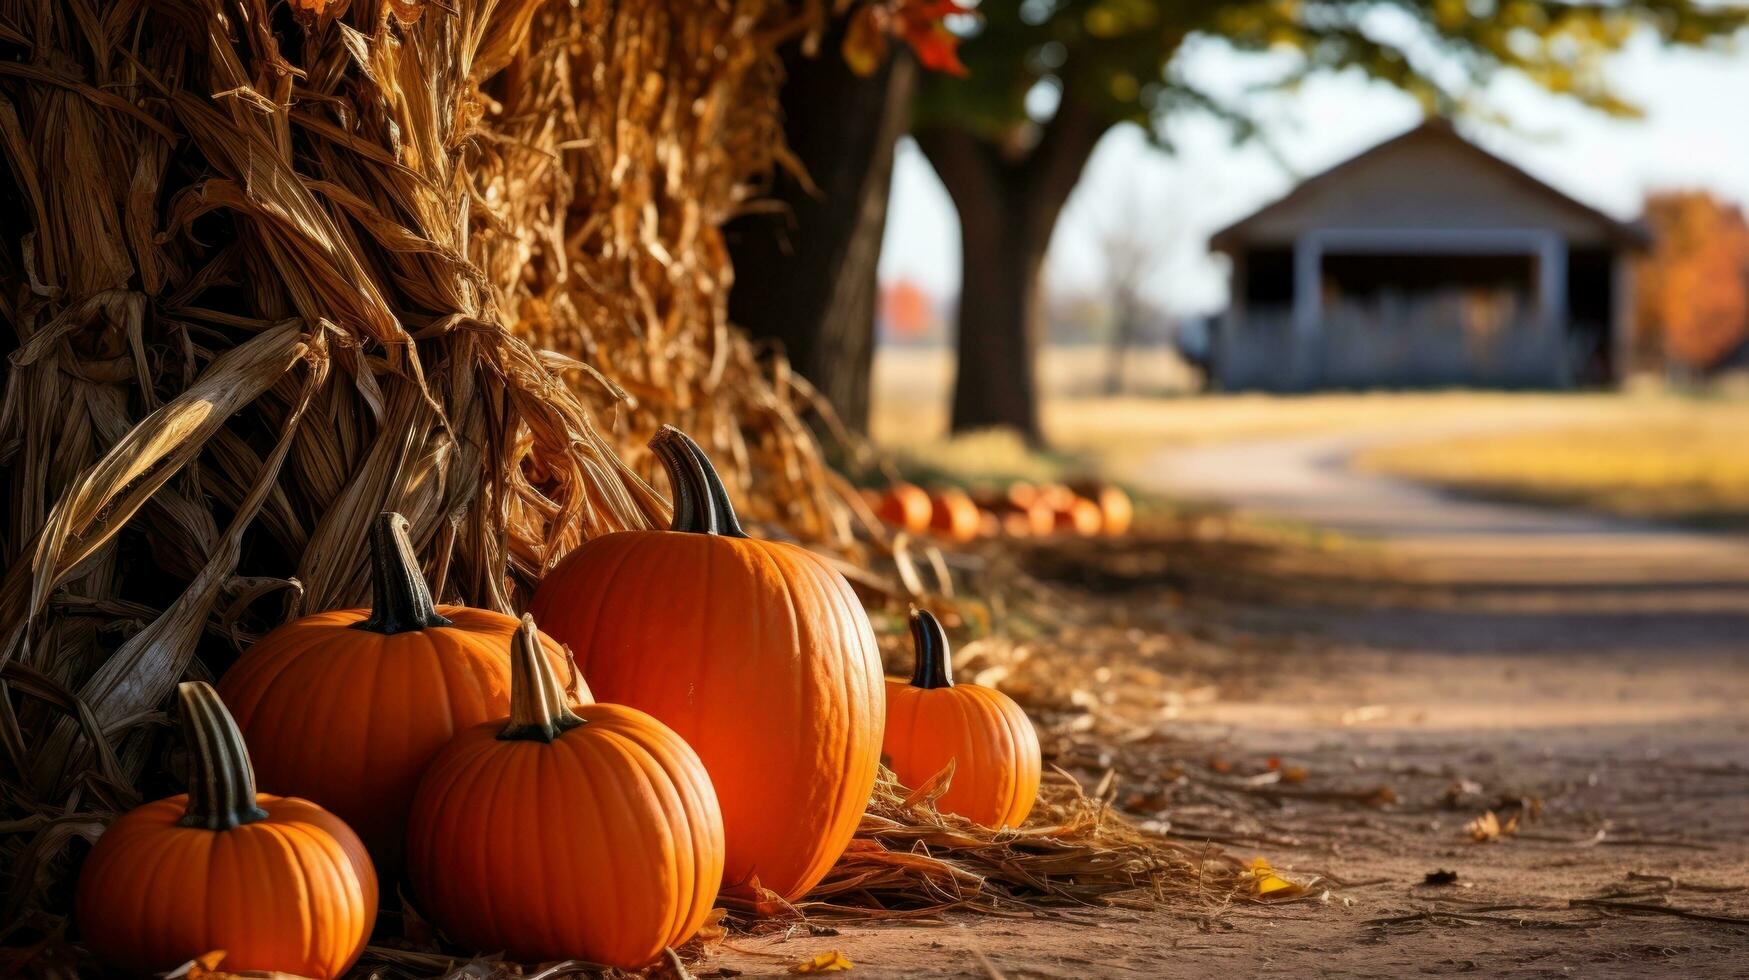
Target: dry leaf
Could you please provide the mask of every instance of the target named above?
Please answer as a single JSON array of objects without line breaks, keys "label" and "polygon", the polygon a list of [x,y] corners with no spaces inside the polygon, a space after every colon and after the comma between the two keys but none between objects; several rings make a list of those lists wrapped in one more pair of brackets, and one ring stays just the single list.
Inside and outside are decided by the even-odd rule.
[{"label": "dry leaf", "polygon": [[1492,842],[1513,835],[1519,827],[1521,811],[1514,811],[1502,821],[1493,810],[1489,810],[1465,824],[1465,830],[1472,840],[1478,842]]},{"label": "dry leaf", "polygon": [[1259,899],[1280,900],[1299,897],[1307,892],[1306,887],[1283,877],[1276,872],[1268,861],[1262,857],[1255,857],[1248,866],[1253,892]]},{"label": "dry leaf", "polygon": [[818,954],[800,962],[791,967],[791,973],[806,974],[852,971],[854,965],[847,956],[837,950]]}]

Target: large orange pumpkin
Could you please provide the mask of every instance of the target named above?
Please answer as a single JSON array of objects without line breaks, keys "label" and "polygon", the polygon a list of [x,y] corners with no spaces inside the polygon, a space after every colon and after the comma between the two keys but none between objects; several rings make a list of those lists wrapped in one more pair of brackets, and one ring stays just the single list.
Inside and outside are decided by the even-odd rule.
[{"label": "large orange pumpkin", "polygon": [[901,783],[914,788],[954,764],[949,790],[935,802],[939,811],[956,813],[988,827],[1019,826],[1035,804],[1041,776],[1041,754],[1037,734],[1026,714],[1010,697],[992,688],[953,682],[949,644],[939,621],[926,610],[912,612],[911,625],[916,658],[914,675],[909,682],[887,679],[887,719],[882,752]]},{"label": "large orange pumpkin", "polygon": [[712,907],[721,880],[724,843],[722,820],[712,785],[698,757],[677,734],[646,713],[614,703],[569,707],[531,619],[525,616],[512,651],[512,697],[509,717],[466,729],[436,756],[420,785],[409,815],[407,865],[422,912],[468,949],[505,952],[523,962],[581,959],[630,969],[644,966],[697,931]]},{"label": "large orange pumpkin", "polygon": [[920,487],[906,482],[894,482],[878,496],[877,513],[886,523],[911,534],[920,534],[930,529],[933,515],[933,505],[930,495]]},{"label": "large orange pumpkin", "polygon": [[940,488],[931,495],[932,510],[930,527],[934,533],[949,541],[961,543],[973,540],[979,535],[981,515],[976,504],[966,492],[956,488]]},{"label": "large orange pumpkin", "polygon": [[[373,608],[322,612],[282,626],[254,645],[221,679],[219,689],[251,748],[262,785],[270,791],[312,799],[352,824],[383,868],[397,868],[407,808],[426,763],[458,730],[505,715],[509,706],[508,643],[519,621],[500,612],[457,606],[435,607],[407,537],[405,517],[386,512],[371,530]],[[549,640],[544,643],[555,664],[566,664],[563,649]]]},{"label": "large orange pumpkin", "polygon": [[86,861],[77,886],[76,917],[85,941],[103,960],[133,973],[160,973],[212,950],[224,950],[226,970],[276,971],[316,978],[340,977],[355,961],[371,933],[377,907],[377,879],[363,843],[338,817],[305,800],[257,793],[245,743],[214,689],[203,682],[179,685],[182,733],[190,753],[189,793],[150,803],[126,813],[109,826]]},{"label": "large orange pumpkin", "polygon": [[713,467],[696,444],[677,429],[665,426],[650,443],[673,487],[674,513],[671,530],[620,532],[593,538],[564,559],[541,583],[530,609],[549,633],[569,645],[598,697],[643,709],[672,727],[700,754],[718,793],[726,829],[725,884],[733,888],[757,882],[788,899],[798,898],[822,877],[848,845],[868,801],[878,766],[884,695],[877,647],[866,615],[846,580],[821,557],[794,545],[750,539],[741,529]]}]

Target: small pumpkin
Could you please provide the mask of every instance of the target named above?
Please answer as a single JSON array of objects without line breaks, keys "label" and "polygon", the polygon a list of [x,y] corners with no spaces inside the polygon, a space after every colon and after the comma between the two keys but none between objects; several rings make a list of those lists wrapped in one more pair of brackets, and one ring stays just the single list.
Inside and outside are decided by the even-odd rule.
[{"label": "small pumpkin", "polygon": [[1058,512],[1069,509],[1077,497],[1076,493],[1065,484],[1057,483],[1047,483],[1036,486],[1035,499],[1048,507],[1054,512]]},{"label": "small pumpkin", "polygon": [[1013,481],[1001,489],[994,502],[998,504],[1018,509],[1027,509],[1039,500],[1039,487],[1027,481]]},{"label": "small pumpkin", "polygon": [[[385,512],[371,528],[373,608],[322,612],[279,627],[258,642],[222,677],[219,688],[253,752],[261,784],[271,791],[309,798],[337,813],[356,829],[383,868],[398,867],[407,808],[427,762],[457,731],[504,715],[509,707],[508,643],[518,626],[517,619],[494,611],[458,606],[435,607],[413,553],[404,516]],[[556,665],[567,664],[563,648],[547,639],[543,644]]]},{"label": "small pumpkin", "polygon": [[1100,507],[1096,502],[1080,497],[1072,497],[1066,505],[1054,513],[1056,530],[1086,537],[1099,535],[1102,531],[1104,520]]},{"label": "small pumpkin", "polygon": [[879,496],[876,511],[883,521],[896,528],[911,534],[922,534],[932,527],[933,505],[930,495],[921,488],[913,484],[901,481],[890,484]]},{"label": "small pumpkin", "polygon": [[939,811],[955,813],[988,827],[1019,827],[1034,806],[1041,778],[1041,753],[1036,731],[1023,710],[1010,697],[990,687],[953,682],[950,651],[946,634],[936,617],[924,610],[913,610],[910,621],[916,660],[914,673],[909,682],[887,678],[887,718],[882,751],[899,781],[914,788],[952,764],[954,769],[947,792],[935,801]]},{"label": "small pumpkin", "polygon": [[971,541],[978,536],[980,528],[980,514],[977,505],[965,491],[956,488],[949,487],[936,490],[931,496],[931,531],[949,541],[960,543]]},{"label": "small pumpkin", "polygon": [[1000,529],[1002,536],[1010,538],[1030,538],[1038,535],[1037,526],[1030,510],[1017,510],[1011,509],[999,511]]},{"label": "small pumpkin", "polygon": [[569,705],[530,616],[512,639],[510,717],[472,727],[456,736],[434,759],[419,786],[409,815],[407,865],[420,909],[454,939],[469,949],[504,952],[525,963],[578,958],[631,970],[646,965],[696,932],[713,906],[722,873],[724,831],[715,793],[698,755],[673,731],[646,713],[618,704]]},{"label": "small pumpkin", "polygon": [[1094,497],[1101,509],[1103,517],[1103,532],[1108,535],[1122,535],[1128,532],[1133,524],[1134,506],[1130,497],[1123,489],[1111,484],[1104,484],[1099,487]]},{"label": "small pumpkin", "polygon": [[720,480],[702,450],[679,430],[666,425],[650,443],[674,490],[671,529],[612,533],[591,539],[557,564],[538,588],[529,610],[549,633],[569,645],[598,697],[644,710],[676,730],[701,756],[719,797],[726,831],[725,884],[735,888],[757,882],[788,900],[798,898],[824,876],[849,843],[864,812],[878,769],[884,694],[878,649],[867,616],[847,581],[820,556],[791,544],[750,539],[741,529]]},{"label": "small pumpkin", "polygon": [[179,684],[180,728],[190,755],[189,793],[143,805],[121,816],[106,829],[84,864],[76,889],[76,918],[85,941],[105,961],[134,973],[160,973],[212,950],[226,950],[226,970],[275,971],[315,978],[340,977],[359,956],[373,928],[378,898],[377,878],[363,843],[339,818],[307,800],[257,793],[246,746],[217,693],[204,682]]},{"label": "small pumpkin", "polygon": [[979,518],[978,535],[982,538],[1000,537],[1004,532],[1003,521],[996,511],[983,507],[979,507]]}]

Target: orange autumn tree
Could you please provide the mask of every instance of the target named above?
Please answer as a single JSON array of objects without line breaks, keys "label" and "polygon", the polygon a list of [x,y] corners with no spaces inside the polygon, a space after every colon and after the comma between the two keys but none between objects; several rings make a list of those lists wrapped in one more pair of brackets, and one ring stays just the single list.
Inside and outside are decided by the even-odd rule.
[{"label": "orange autumn tree", "polygon": [[1698,370],[1710,368],[1749,336],[1749,225],[1741,209],[1701,191],[1667,191],[1648,195],[1644,217],[1654,235],[1654,246],[1639,262],[1635,329],[1638,349],[1643,354]]}]

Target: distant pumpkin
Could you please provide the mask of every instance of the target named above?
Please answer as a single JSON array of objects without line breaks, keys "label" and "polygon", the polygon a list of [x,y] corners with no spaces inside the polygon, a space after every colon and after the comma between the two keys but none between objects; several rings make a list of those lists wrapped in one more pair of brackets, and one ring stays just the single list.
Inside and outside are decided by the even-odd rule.
[{"label": "distant pumpkin", "polygon": [[1047,483],[1039,485],[1036,489],[1035,499],[1048,507],[1054,512],[1059,512],[1069,509],[1077,498],[1077,494],[1066,485],[1059,483]]},{"label": "distant pumpkin", "polygon": [[1092,500],[1099,506],[1102,519],[1101,525],[1102,533],[1109,536],[1119,536],[1127,533],[1132,527],[1134,515],[1134,505],[1129,495],[1120,487],[1114,484],[1100,481],[1089,481],[1077,485],[1078,492]]},{"label": "distant pumpkin", "polygon": [[920,487],[906,482],[894,482],[878,495],[877,514],[889,525],[913,535],[925,533],[931,526],[933,507],[930,495]]},{"label": "distant pumpkin", "polygon": [[936,490],[931,496],[932,509],[931,530],[939,536],[949,541],[961,543],[973,540],[978,536],[980,528],[980,516],[978,507],[966,492],[956,488],[949,487]]},{"label": "distant pumpkin", "polygon": [[569,705],[530,616],[512,639],[510,716],[466,729],[437,754],[420,784],[409,815],[407,863],[420,909],[467,949],[505,952],[526,963],[581,959],[627,969],[642,967],[695,934],[714,904],[722,872],[725,837],[716,795],[698,755],[672,730],[644,712],[618,704]]},{"label": "distant pumpkin", "polygon": [[914,610],[910,619],[916,666],[910,682],[887,678],[887,714],[883,752],[901,784],[914,788],[954,763],[949,790],[936,801],[937,808],[991,827],[1019,827],[1035,804],[1041,777],[1041,753],[1036,731],[1022,709],[1008,696],[992,688],[952,681],[951,655],[945,632],[936,618],[926,610]]},{"label": "distant pumpkin", "polygon": [[[370,531],[373,608],[321,612],[279,627],[256,643],[222,678],[218,688],[250,746],[262,785],[271,792],[307,797],[338,814],[359,832],[384,870],[398,868],[407,809],[426,763],[458,731],[506,714],[510,692],[508,647],[519,621],[496,611],[459,606],[435,606],[408,539],[406,518],[393,512],[380,515]],[[542,641],[554,665],[566,670],[567,658],[557,642]]]},{"label": "distant pumpkin", "polygon": [[378,903],[377,877],[362,841],[339,818],[307,800],[257,793],[247,747],[216,692],[204,682],[179,684],[180,728],[190,755],[189,793],[144,805],[121,816],[105,830],[83,866],[76,892],[76,918],[85,943],[105,961],[135,974],[162,973],[212,950],[224,950],[226,971],[272,971],[314,978],[341,977],[361,953],[373,927]]},{"label": "distant pumpkin", "polygon": [[1054,512],[1055,527],[1059,531],[1086,537],[1099,535],[1103,530],[1104,517],[1098,504],[1085,498],[1072,497],[1066,506]]}]

